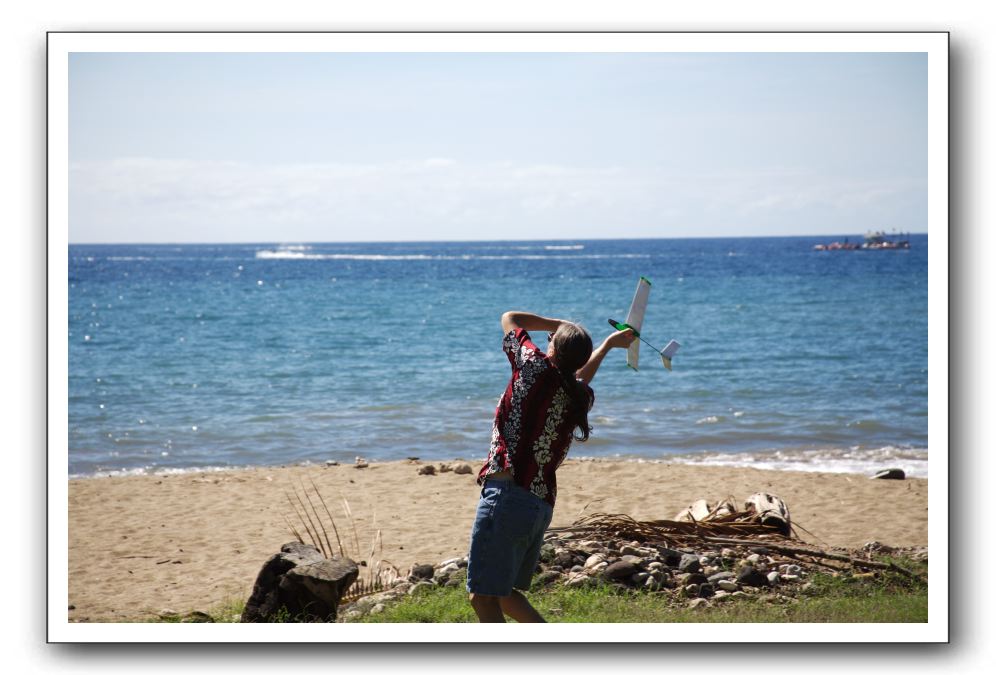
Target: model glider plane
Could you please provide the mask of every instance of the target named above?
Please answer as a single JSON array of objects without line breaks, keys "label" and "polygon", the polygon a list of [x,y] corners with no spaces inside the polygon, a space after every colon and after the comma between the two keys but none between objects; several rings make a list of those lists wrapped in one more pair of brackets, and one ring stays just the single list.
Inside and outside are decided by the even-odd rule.
[{"label": "model glider plane", "polygon": [[640,333],[648,300],[651,283],[647,278],[641,276],[625,322],[618,322],[611,318],[607,322],[617,330],[632,329],[634,333],[639,339],[631,344],[627,351],[627,365],[634,370],[638,370],[639,360],[639,345],[641,341],[645,343],[659,355],[665,368],[670,371],[672,369],[671,360],[681,345],[673,339],[661,350],[657,349],[643,338]]}]

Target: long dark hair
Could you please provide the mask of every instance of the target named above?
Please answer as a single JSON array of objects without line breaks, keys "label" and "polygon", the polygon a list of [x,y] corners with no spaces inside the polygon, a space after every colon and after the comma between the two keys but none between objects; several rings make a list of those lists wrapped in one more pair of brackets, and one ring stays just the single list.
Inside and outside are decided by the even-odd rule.
[{"label": "long dark hair", "polygon": [[581,326],[573,323],[565,322],[560,324],[551,341],[553,352],[552,360],[560,373],[563,385],[569,399],[568,414],[572,422],[573,438],[581,442],[587,441],[592,431],[587,416],[593,402],[589,396],[587,387],[576,379],[575,373],[589,360],[593,350],[591,335]]}]

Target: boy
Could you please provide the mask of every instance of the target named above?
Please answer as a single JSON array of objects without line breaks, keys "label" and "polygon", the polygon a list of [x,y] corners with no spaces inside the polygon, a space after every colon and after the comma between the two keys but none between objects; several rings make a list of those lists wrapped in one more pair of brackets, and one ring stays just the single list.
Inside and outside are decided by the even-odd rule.
[{"label": "boy", "polygon": [[[591,337],[584,328],[569,321],[547,318],[524,312],[506,312],[500,319],[505,336],[502,345],[512,367],[512,375],[496,410],[489,455],[477,478],[483,487],[471,535],[467,584],[471,604],[481,622],[504,622],[506,615],[520,622],[544,622],[543,618],[517,589],[528,589],[556,498],[556,471],[566,455],[572,440],[587,441],[591,428],[586,417],[595,399],[590,384],[605,355],[613,348],[627,348],[636,338],[631,330],[615,332],[593,351]],[[528,330],[550,331],[548,349],[545,354],[532,342]]]}]

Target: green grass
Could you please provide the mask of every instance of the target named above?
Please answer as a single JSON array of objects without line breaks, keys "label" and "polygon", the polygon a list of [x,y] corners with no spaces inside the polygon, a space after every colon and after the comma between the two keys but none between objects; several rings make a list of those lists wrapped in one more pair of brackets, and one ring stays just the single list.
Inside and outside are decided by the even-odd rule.
[{"label": "green grass", "polygon": [[[712,603],[710,607],[694,610],[687,607],[687,600],[673,598],[669,595],[632,591],[608,584],[585,588],[567,588],[559,585],[531,590],[529,600],[549,622],[641,622],[664,623],[691,622],[745,623],[794,622],[925,622],[927,618],[927,585],[910,581],[899,575],[888,573],[876,579],[835,578],[828,575],[815,575],[808,591],[797,591],[795,597],[772,601],[773,595],[769,593]],[[361,621],[372,623],[433,623],[472,622],[476,620],[463,588],[439,588],[393,603],[380,613],[364,617]]]},{"label": "green grass", "polygon": [[[673,598],[668,594],[633,591],[607,584],[581,588],[569,588],[559,585],[533,589],[527,597],[549,622],[636,623],[702,623],[836,623],[927,622],[927,585],[888,571],[873,579],[813,575],[807,591],[796,585],[793,598],[772,600],[770,592],[712,603],[710,607],[694,610],[687,608],[687,600]],[[357,620],[366,623],[456,623],[477,621],[463,586],[431,589],[386,605],[385,611]],[[234,598],[206,613],[215,622],[238,622],[245,604],[244,600]],[[906,560],[894,560],[900,565],[926,578],[927,565]],[[160,622],[179,622],[192,620],[182,616],[153,619]]]}]

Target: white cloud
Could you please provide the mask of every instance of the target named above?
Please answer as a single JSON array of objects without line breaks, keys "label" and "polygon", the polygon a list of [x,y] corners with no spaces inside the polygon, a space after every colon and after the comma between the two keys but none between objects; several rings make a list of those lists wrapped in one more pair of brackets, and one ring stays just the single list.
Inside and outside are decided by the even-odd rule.
[{"label": "white cloud", "polygon": [[505,162],[467,163],[445,158],[366,164],[301,164],[267,165],[237,162],[126,158],[73,164],[70,169],[71,241],[236,241],[572,238],[619,236],[680,236],[723,233],[702,231],[702,226],[719,223],[728,228],[753,227],[791,214],[794,219],[813,209],[844,211],[883,205],[923,188],[914,184],[858,183],[791,171],[761,173],[700,175],[667,173],[654,168],[590,167]]}]

